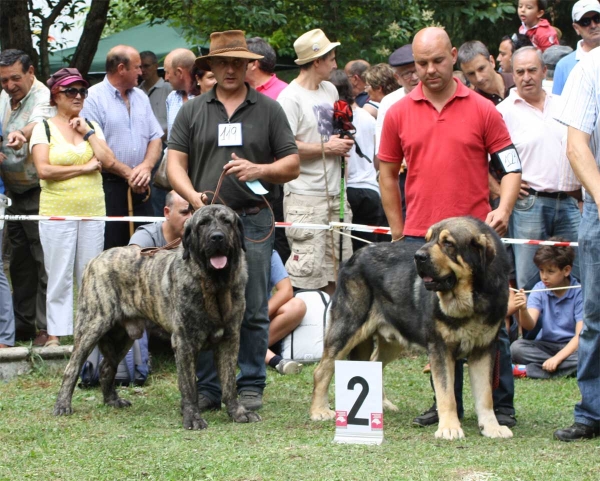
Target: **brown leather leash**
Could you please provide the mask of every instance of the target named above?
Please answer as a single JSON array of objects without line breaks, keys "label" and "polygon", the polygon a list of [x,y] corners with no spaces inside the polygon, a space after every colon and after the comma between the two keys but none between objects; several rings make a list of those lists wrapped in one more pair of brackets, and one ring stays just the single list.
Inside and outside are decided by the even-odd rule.
[{"label": "brown leather leash", "polygon": [[[268,234],[263,238],[258,240],[254,240],[244,236],[247,241],[254,243],[261,243],[270,238],[274,231],[275,227],[275,216],[270,204],[262,194],[261,196],[266,206],[267,206],[271,214],[272,221],[270,230]],[[209,191],[205,191],[201,194],[206,195],[209,193],[213,194],[213,198],[209,205],[213,205],[216,199],[219,199],[223,205],[228,206],[218,195],[220,191],[223,180],[225,176],[225,170],[223,170],[218,180],[215,192]]]},{"label": "brown leather leash", "polygon": [[181,238],[177,238],[172,241],[161,247],[150,247],[142,248],[140,252],[140,256],[149,256],[149,257],[153,256],[158,252],[162,250],[172,250],[177,248],[181,244],[182,240]]}]

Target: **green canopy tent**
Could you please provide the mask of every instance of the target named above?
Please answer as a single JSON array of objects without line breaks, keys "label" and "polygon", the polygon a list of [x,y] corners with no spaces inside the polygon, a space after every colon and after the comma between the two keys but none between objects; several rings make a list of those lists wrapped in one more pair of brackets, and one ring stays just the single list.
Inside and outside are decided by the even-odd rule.
[{"label": "green canopy tent", "polygon": [[[108,51],[116,45],[128,45],[134,47],[140,52],[149,50],[157,55],[161,66],[166,55],[171,51],[177,48],[189,48],[195,52],[199,52],[198,46],[190,46],[179,29],[173,27],[166,23],[150,25],[148,21],[135,27],[114,34],[100,40],[89,73],[91,75],[105,74],[105,64]],[[63,67],[68,66],[70,59],[75,51],[75,47],[53,52],[50,56],[50,72],[52,73]]]}]

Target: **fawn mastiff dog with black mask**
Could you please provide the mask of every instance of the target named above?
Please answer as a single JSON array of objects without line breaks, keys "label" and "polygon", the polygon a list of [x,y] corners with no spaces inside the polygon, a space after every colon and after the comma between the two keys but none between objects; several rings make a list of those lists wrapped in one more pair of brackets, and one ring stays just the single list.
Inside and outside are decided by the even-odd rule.
[{"label": "fawn mastiff dog with black mask", "polygon": [[[330,323],[326,336],[323,357],[314,374],[314,388],[310,413],[312,420],[332,419],[335,413],[329,409],[327,392],[334,370],[334,361],[348,356],[352,350],[376,338],[376,346],[370,360],[382,361],[383,365],[397,358],[403,346],[414,344],[426,349],[429,356],[439,415],[437,438],[452,439],[464,437],[457,413],[454,391],[455,360],[467,357],[471,384],[480,431],[485,436],[495,438],[513,437],[510,429],[499,425],[493,411],[492,378],[495,355],[494,341],[507,313],[509,264],[503,244],[493,229],[477,219],[462,217],[443,220],[429,229],[424,246],[409,242],[372,244],[358,251],[341,270],[336,291],[333,297]],[[395,409],[394,405],[384,398],[384,408]]]}]

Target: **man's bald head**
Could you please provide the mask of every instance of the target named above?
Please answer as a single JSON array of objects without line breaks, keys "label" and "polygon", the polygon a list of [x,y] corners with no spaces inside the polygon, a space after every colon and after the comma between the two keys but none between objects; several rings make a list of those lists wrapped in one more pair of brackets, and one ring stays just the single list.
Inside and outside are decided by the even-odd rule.
[{"label": "man's bald head", "polygon": [[182,48],[178,48],[170,52],[166,57],[164,62],[165,78],[171,85],[174,90],[181,90],[189,93],[193,87],[193,81],[192,72],[196,58],[196,55],[190,50]]},{"label": "man's bald head", "polygon": [[109,50],[106,60],[106,71],[108,74],[112,74],[116,73],[120,64],[122,64],[127,68],[129,68],[131,59],[136,56],[139,58],[139,54],[137,50],[131,46],[123,45],[118,45]]},{"label": "man's bald head", "polygon": [[428,27],[419,31],[415,36],[412,44],[413,48],[413,56],[416,49],[421,50],[428,47],[430,48],[434,46],[437,48],[441,48],[451,52],[453,47],[450,39],[446,31],[439,27]]},{"label": "man's bald head", "polygon": [[196,61],[196,56],[190,49],[179,48],[172,51],[166,56],[165,61],[165,65],[169,64],[171,68],[175,69],[180,68],[191,71],[194,65],[195,59]]},{"label": "man's bald head", "polygon": [[428,27],[420,31],[416,34],[412,44],[413,52],[417,74],[423,85],[423,89],[426,96],[431,95],[443,96],[455,87],[453,77],[453,70],[457,57],[457,50],[452,45],[449,36],[442,28],[434,27]]}]

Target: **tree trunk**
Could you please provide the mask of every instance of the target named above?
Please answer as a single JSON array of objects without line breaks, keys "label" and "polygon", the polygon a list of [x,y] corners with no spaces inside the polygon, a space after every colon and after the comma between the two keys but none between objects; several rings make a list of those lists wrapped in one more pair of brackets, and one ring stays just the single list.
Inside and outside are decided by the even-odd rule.
[{"label": "tree trunk", "polygon": [[21,50],[28,54],[34,66],[38,65],[38,56],[37,51],[33,48],[32,34],[30,26],[28,4],[28,0],[0,0],[0,42],[2,50],[11,49],[16,49]]},{"label": "tree trunk", "polygon": [[41,59],[40,64],[41,68],[40,77],[44,81],[49,78],[50,74],[49,62],[48,39],[50,27],[54,24],[56,18],[60,15],[62,11],[72,0],[60,0],[52,9],[48,17],[41,18],[41,29],[39,47]]},{"label": "tree trunk", "polygon": [[110,0],[92,0],[81,37],[69,66],[78,69],[83,76],[87,76],[98,47],[98,43],[101,37],[103,29],[107,21]]}]

